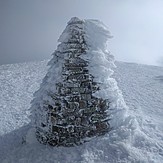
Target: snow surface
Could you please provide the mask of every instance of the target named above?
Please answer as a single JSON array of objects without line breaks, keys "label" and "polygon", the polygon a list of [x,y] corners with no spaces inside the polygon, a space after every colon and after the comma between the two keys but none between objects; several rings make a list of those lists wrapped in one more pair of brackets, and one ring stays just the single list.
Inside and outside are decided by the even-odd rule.
[{"label": "snow surface", "polygon": [[[163,78],[163,68],[159,67],[127,63],[116,62],[117,67],[113,77],[117,80],[119,88],[122,90],[125,101],[128,106],[127,116],[120,127],[111,131],[107,136],[97,138],[80,146],[68,148],[64,147],[54,147],[54,148],[40,144],[36,141],[33,130],[30,126],[29,114],[30,102],[33,97],[33,93],[37,90],[42,79],[45,75],[47,71],[47,66],[46,68],[47,61],[43,61],[41,62],[35,62],[0,66],[0,145],[0,159],[2,163],[63,163],[67,162],[96,163],[130,163],[128,162],[137,163],[162,163],[163,157]],[[117,117],[116,121],[118,122],[121,117]]]}]

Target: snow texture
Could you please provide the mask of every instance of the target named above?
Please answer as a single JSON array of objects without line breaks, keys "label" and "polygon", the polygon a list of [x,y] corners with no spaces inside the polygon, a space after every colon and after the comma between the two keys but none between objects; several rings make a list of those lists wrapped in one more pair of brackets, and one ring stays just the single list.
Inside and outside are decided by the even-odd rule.
[{"label": "snow texture", "polygon": [[[36,141],[29,123],[30,122],[29,115],[30,102],[33,97],[33,93],[37,90],[41,82],[47,71],[47,66],[46,68],[47,61],[42,62],[26,63],[0,66],[0,127],[0,158],[2,163],[38,163],[42,162],[51,163],[70,163],[74,162],[79,163],[145,163],[162,163],[163,157],[163,96],[163,68],[129,63],[116,62],[117,67],[113,76],[117,81],[120,88],[123,92],[124,98],[129,108],[126,113],[128,116],[124,120],[123,124],[119,128],[115,128],[111,133],[104,137],[95,138],[95,139],[78,147],[66,148],[65,147],[53,148],[42,145]],[[116,118],[117,123],[124,116],[120,114]]]}]

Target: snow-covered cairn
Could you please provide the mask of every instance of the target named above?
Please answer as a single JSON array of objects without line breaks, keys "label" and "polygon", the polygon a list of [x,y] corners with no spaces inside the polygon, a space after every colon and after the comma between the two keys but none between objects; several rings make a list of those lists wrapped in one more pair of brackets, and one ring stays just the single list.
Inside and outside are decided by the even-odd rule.
[{"label": "snow-covered cairn", "polygon": [[103,135],[111,129],[109,122],[109,109],[111,101],[108,94],[110,87],[109,81],[113,71],[110,68],[114,65],[113,60],[113,56],[110,55],[106,48],[108,38],[111,37],[109,32],[102,22],[95,20],[81,20],[75,17],[69,21],[67,26],[61,35],[59,39],[60,44],[58,45],[57,50],[53,53],[53,57],[49,63],[50,67],[47,74],[43,80],[39,90],[34,94],[35,98],[32,102],[32,117],[33,123],[36,129],[36,137],[38,141],[44,144],[49,144],[53,146],[69,146],[78,145],[96,136]]}]

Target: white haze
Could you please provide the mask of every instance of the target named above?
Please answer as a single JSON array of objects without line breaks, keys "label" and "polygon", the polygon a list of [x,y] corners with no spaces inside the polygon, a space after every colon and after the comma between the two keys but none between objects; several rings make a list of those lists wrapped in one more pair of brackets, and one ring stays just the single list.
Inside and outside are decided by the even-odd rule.
[{"label": "white haze", "polygon": [[90,19],[88,18],[98,19],[104,22],[108,26],[110,31],[114,37],[109,43],[109,49],[113,54],[117,60],[147,64],[158,65],[160,58],[163,57],[163,48],[162,44],[163,40],[163,0],[122,0],[101,0],[103,1],[95,0],[67,0],[59,0],[61,1],[53,0],[30,0],[26,1],[18,0],[1,0],[0,3],[0,64],[20,62],[50,58],[51,53],[56,49],[57,43],[57,39],[65,27],[67,22],[71,17],[76,16],[83,19]]}]

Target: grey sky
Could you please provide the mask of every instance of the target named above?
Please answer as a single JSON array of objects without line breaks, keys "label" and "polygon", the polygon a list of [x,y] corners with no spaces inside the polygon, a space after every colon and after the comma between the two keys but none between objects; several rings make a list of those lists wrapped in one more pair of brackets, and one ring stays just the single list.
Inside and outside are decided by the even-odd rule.
[{"label": "grey sky", "polygon": [[76,16],[80,18],[86,19],[88,18],[99,19],[105,23],[114,37],[109,41],[109,49],[118,61],[119,60],[129,62],[135,62],[147,64],[156,64],[163,55],[163,0],[0,0],[0,64],[20,62],[47,59],[51,57],[51,53],[56,49],[57,43],[57,39],[65,27],[67,22],[71,17]]}]

